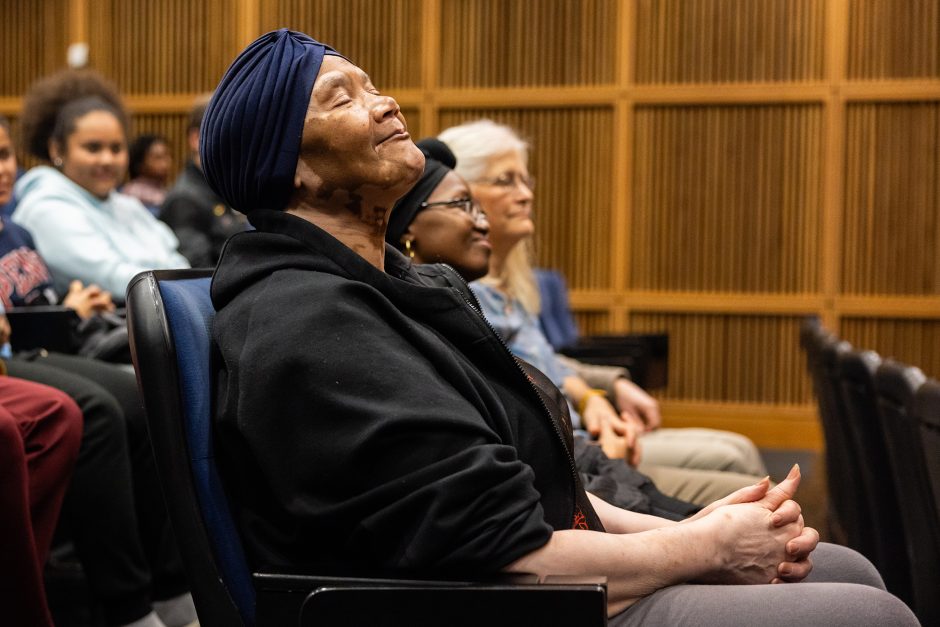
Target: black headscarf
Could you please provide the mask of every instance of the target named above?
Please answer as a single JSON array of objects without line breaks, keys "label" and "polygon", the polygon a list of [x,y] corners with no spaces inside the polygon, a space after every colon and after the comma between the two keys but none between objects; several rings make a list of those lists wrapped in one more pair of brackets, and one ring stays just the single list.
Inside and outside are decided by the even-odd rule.
[{"label": "black headscarf", "polygon": [[390,218],[385,238],[388,243],[397,248],[402,248],[401,239],[416,216],[421,210],[420,206],[433,192],[447,173],[453,170],[456,165],[456,157],[446,144],[434,138],[421,139],[417,144],[425,156],[425,168],[421,177],[411,190],[394,205]]},{"label": "black headscarf", "polygon": [[200,137],[201,164],[208,184],[230,205],[244,214],[256,209],[284,209],[292,193],[304,124],[312,89],[325,55],[340,55],[333,49],[302,33],[281,29],[264,34],[247,47],[235,60],[222,78],[206,110]]}]

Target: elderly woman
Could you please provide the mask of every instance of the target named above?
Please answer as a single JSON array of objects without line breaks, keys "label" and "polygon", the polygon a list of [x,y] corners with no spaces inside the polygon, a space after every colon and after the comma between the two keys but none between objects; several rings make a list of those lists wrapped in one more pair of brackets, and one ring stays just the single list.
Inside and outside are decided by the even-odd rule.
[{"label": "elderly woman", "polygon": [[[235,208],[246,213],[257,231],[234,235],[228,243],[213,278],[212,296],[217,312],[212,333],[222,356],[216,382],[217,455],[250,562],[289,565],[315,571],[473,576],[502,571],[607,575],[612,624],[671,623],[727,624],[737,621],[789,625],[837,618],[852,624],[915,623],[908,609],[883,590],[869,563],[850,551],[821,546],[819,559],[852,570],[840,579],[872,584],[765,585],[807,579],[818,534],[802,524],[798,505],[790,499],[799,482],[798,471],[771,491],[763,481],[710,506],[690,521],[678,523],[617,509],[585,493],[572,466],[564,402],[542,374],[515,361],[480,315],[462,279],[444,265],[418,270],[383,241],[391,207],[421,175],[425,159],[411,140],[396,101],[377,92],[366,73],[331,49],[299,33],[282,30],[263,35],[239,56],[223,78],[206,113],[200,150],[208,182]],[[816,577],[833,575],[824,563]]]}]

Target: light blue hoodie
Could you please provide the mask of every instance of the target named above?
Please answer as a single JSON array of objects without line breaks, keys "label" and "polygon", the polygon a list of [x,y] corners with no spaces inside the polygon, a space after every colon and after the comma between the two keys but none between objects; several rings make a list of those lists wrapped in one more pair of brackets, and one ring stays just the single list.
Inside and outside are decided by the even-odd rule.
[{"label": "light blue hoodie", "polygon": [[144,270],[190,267],[188,261],[177,252],[178,241],[169,227],[155,218],[138,200],[114,191],[104,200],[99,199],[55,169],[44,165],[29,170],[15,185],[15,194],[20,199],[12,219],[32,233],[38,251],[50,268],[57,293],[66,293],[70,281],[77,279],[86,284],[96,284],[111,293],[115,301],[123,302],[127,285],[133,276]]}]

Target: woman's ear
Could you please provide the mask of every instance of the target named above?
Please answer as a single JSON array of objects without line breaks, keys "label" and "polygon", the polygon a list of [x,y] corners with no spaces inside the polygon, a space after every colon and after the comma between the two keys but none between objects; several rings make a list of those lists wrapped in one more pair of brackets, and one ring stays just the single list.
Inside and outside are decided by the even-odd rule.
[{"label": "woman's ear", "polygon": [[50,159],[56,168],[61,168],[63,164],[63,152],[60,148],[59,144],[54,140],[49,140],[48,148]]}]

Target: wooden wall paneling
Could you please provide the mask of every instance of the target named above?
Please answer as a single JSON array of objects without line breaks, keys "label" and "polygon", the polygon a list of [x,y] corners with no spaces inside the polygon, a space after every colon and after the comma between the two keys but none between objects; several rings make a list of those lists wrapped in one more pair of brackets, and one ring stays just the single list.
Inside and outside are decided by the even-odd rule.
[{"label": "wooden wall paneling", "polygon": [[940,378],[940,319],[920,319],[904,320],[863,317],[847,317],[842,320],[840,333],[842,337],[856,346],[877,351],[884,358],[893,358],[921,368],[929,376]]},{"label": "wooden wall paneling", "polygon": [[823,78],[825,29],[825,0],[636,0],[636,83],[686,83],[744,81],[805,81]]},{"label": "wooden wall paneling", "polygon": [[305,0],[258,0],[260,25],[258,34],[281,27],[287,27],[305,32],[317,39],[332,46],[366,71],[380,90],[387,91],[393,88],[416,88],[421,86],[423,12],[421,0],[322,0],[316,3]]},{"label": "wooden wall paneling", "polygon": [[940,0],[910,0],[903,2],[888,0],[855,0],[849,4],[847,69],[849,79],[883,79],[940,77]]},{"label": "wooden wall paneling", "polygon": [[530,144],[530,169],[537,182],[534,214],[537,227],[537,263],[561,270],[573,289],[609,289],[611,285],[610,237],[612,190],[611,180],[613,144],[613,111],[608,108],[534,109],[451,109],[441,107],[439,129],[480,118],[489,118],[515,128]]},{"label": "wooden wall paneling", "polygon": [[90,63],[113,80],[125,94],[163,95],[168,94],[195,94],[213,89],[240,48],[237,15],[226,2],[217,1],[203,3],[184,0],[100,0],[89,3],[89,38],[91,46]]},{"label": "wooden wall paneling", "polygon": [[847,252],[841,269],[845,294],[892,295],[940,295],[940,265],[938,251],[940,240],[940,152],[936,143],[940,133],[940,103],[858,103],[849,105],[847,112],[846,162],[845,167],[846,204],[844,211],[846,226],[843,236],[843,246]]},{"label": "wooden wall paneling", "polygon": [[731,402],[790,405],[807,403],[810,399],[808,382],[798,346],[799,317],[775,316],[714,315],[691,313],[651,313],[635,311],[631,314],[631,330],[639,332],[669,332],[670,339],[669,386],[659,393],[663,399],[702,402]]},{"label": "wooden wall paneling", "polygon": [[66,51],[68,44],[69,0],[50,0],[42,2],[8,2],[3,4],[3,18],[0,22],[0,39],[3,43],[3,53],[0,57],[0,97],[19,98],[36,78],[66,66]]},{"label": "wooden wall paneling", "polygon": [[611,327],[610,315],[604,311],[579,311],[574,314],[576,323],[581,334],[586,335],[610,333]]},{"label": "wooden wall paneling", "polygon": [[435,131],[434,125],[438,117],[438,109],[435,96],[438,86],[441,59],[446,50],[451,50],[451,46],[443,44],[441,32],[441,0],[423,0],[422,5],[422,26],[421,57],[422,61],[421,74],[422,97],[421,102],[421,118],[424,125],[420,127],[421,137],[432,135]]},{"label": "wooden wall paneling", "polygon": [[816,105],[728,107],[638,107],[635,118],[637,143],[635,159],[644,154],[650,165],[636,168],[633,187],[632,287],[639,289],[805,293],[818,290],[817,263],[819,248],[822,155],[818,135],[822,125],[822,109]]},{"label": "wooden wall paneling", "polygon": [[612,84],[617,79],[612,61],[617,33],[617,0],[572,0],[562,3],[547,3],[540,0],[441,0],[442,49],[439,85],[446,87],[498,87]]}]

